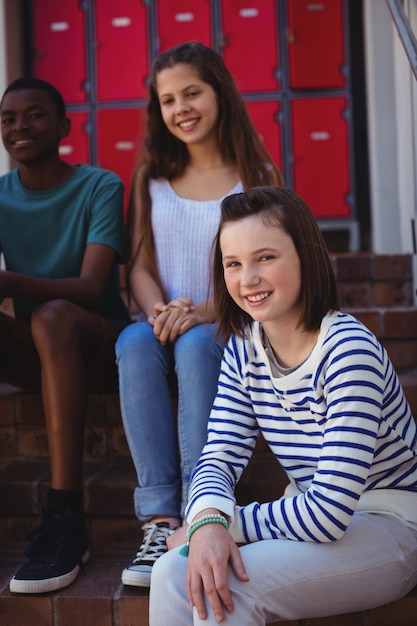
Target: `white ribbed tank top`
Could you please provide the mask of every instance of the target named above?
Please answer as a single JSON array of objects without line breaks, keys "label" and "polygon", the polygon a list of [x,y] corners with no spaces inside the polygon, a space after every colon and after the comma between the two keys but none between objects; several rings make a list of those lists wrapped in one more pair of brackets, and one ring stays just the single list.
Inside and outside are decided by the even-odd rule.
[{"label": "white ribbed tank top", "polygon": [[[150,180],[150,192],[152,203],[152,225],[155,243],[157,264],[161,279],[169,300],[182,296],[191,297],[196,304],[212,296],[210,283],[210,253],[213,240],[217,231],[220,217],[220,203],[223,198],[207,201],[197,201],[179,197],[166,179]],[[243,191],[243,185],[239,182],[227,195]]]}]

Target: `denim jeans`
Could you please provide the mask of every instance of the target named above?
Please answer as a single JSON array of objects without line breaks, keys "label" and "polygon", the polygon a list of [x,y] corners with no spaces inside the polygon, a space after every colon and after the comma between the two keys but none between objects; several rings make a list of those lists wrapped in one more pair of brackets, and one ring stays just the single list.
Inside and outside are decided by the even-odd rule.
[{"label": "denim jeans", "polygon": [[[217,388],[217,383],[224,346],[213,340],[217,325],[213,324],[195,326],[171,344],[162,346],[154,335],[152,326],[146,322],[137,322],[127,327],[120,335],[116,345],[122,417],[126,435],[137,473],[138,483],[134,496],[135,512],[139,520],[148,521],[156,515],[180,517],[186,504],[190,477],[206,440],[208,419]],[[173,384],[178,390],[178,412],[174,407],[172,401]]]},{"label": "denim jeans", "polygon": [[[225,615],[224,626],[263,626],[267,623],[331,616],[370,609],[400,599],[417,584],[417,531],[409,529],[400,521],[392,516],[360,512],[354,515],[346,532],[338,541],[326,543],[307,542],[278,539],[259,541],[239,548],[249,577],[249,582],[240,582],[229,569],[229,585],[234,605],[233,612]],[[163,555],[155,564],[152,571],[150,599],[150,626],[218,626],[206,596],[207,620],[200,620],[188,601],[185,584],[187,561],[177,548]]]}]

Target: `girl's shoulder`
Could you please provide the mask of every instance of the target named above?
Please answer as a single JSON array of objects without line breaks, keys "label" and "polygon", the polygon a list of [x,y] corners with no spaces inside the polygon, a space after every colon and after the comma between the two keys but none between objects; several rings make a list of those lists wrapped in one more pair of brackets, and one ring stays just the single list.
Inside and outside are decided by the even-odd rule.
[{"label": "girl's shoulder", "polygon": [[322,323],[319,342],[326,353],[338,354],[353,353],[366,353],[382,360],[386,359],[386,352],[382,345],[372,331],[368,328],[357,318],[345,312],[338,311],[330,313],[324,318]]},{"label": "girl's shoulder", "polygon": [[154,201],[156,197],[159,199],[164,197],[168,197],[175,198],[175,195],[171,186],[167,178],[161,178],[153,179],[152,177],[149,181],[149,192]]},{"label": "girl's shoulder", "polygon": [[213,203],[217,205],[225,196],[243,191],[243,186],[240,181],[235,184],[233,188],[232,188],[222,195],[217,198],[209,199],[198,199],[197,197],[188,197],[189,195],[193,196],[193,194],[187,194],[185,190],[181,193],[179,190],[175,189],[171,182],[165,178],[160,178],[156,179],[150,179],[149,184],[149,189],[152,197],[158,196],[158,200],[161,196],[168,197],[172,200],[178,203],[187,203],[207,205],[213,204]]},{"label": "girl's shoulder", "polygon": [[149,180],[149,184],[150,188],[156,188],[154,189],[160,188],[169,187],[169,181],[165,178],[160,177],[162,178],[150,178]]}]

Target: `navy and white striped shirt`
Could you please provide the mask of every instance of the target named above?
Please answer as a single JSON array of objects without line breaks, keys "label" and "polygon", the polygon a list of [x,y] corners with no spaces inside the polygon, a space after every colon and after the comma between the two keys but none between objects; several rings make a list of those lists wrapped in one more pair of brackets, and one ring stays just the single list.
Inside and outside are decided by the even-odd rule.
[{"label": "navy and white striped shirt", "polygon": [[[231,531],[236,541],[247,542],[281,537],[301,541],[329,542],[339,539],[345,531],[354,512],[358,510],[376,511],[395,515],[412,527],[417,528],[417,428],[397,376],[385,350],[372,333],[352,316],[336,311],[323,319],[318,339],[308,359],[297,370],[282,378],[273,378],[262,340],[261,327],[255,322],[249,339],[231,338],[224,352],[217,394],[208,425],[208,439],[194,473],[186,515],[189,520],[204,508],[215,507],[231,517]],[[240,507],[235,504],[234,488],[250,458],[260,431],[288,475],[290,484],[283,497],[273,502]]]}]

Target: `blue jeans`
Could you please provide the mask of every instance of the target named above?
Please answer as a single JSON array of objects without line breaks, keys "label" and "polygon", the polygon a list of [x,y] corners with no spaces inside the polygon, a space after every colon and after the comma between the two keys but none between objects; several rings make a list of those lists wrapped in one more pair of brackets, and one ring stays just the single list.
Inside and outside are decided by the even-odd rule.
[{"label": "blue jeans", "polygon": [[[118,339],[116,346],[122,417],[126,435],[137,473],[138,483],[134,496],[135,512],[139,520],[148,521],[157,515],[181,517],[187,500],[190,477],[206,440],[208,419],[217,388],[217,383],[224,346],[213,340],[217,325],[213,324],[195,326],[171,344],[162,346],[154,335],[152,326],[146,322],[137,322],[124,329]],[[178,414],[174,408],[171,397],[178,387]]]}]

